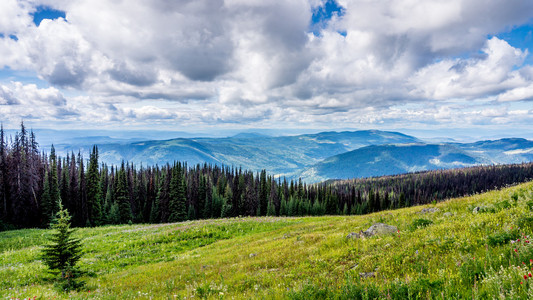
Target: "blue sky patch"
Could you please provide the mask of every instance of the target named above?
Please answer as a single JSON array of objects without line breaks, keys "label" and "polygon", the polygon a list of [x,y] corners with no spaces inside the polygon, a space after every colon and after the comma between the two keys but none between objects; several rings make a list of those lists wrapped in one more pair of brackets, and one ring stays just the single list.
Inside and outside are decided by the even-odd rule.
[{"label": "blue sky patch", "polygon": [[[18,37],[16,35],[12,34],[7,36],[9,37],[9,38],[15,41],[18,41]],[[2,33],[0,33],[0,37],[1,39],[5,38],[5,35]]]},{"label": "blue sky patch", "polygon": [[50,19],[52,20],[60,18],[65,18],[66,16],[65,12],[63,11],[57,10],[47,6],[38,6],[36,11],[32,14],[31,14],[33,17],[33,21],[36,26],[39,26],[42,20],[46,19]]},{"label": "blue sky patch", "polygon": [[[323,6],[320,6],[315,9],[312,16],[310,29],[316,37],[320,34],[320,30],[324,28],[332,17],[336,15],[339,16],[344,16],[344,9],[334,0],[327,0]],[[346,32],[339,32],[341,35],[346,36]]]}]

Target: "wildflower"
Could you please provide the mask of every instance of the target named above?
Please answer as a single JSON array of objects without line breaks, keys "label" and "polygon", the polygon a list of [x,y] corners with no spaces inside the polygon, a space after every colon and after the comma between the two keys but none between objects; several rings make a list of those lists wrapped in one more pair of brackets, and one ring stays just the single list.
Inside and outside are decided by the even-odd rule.
[{"label": "wildflower", "polygon": [[528,276],[526,275],[522,276],[525,278],[523,279],[528,279]]},{"label": "wildflower", "polygon": [[516,252],[518,252],[518,250],[516,249],[513,250]]},{"label": "wildflower", "polygon": [[533,259],[530,259],[530,264],[533,264]]},{"label": "wildflower", "polygon": [[520,242],[520,239],[517,239],[517,242]]},{"label": "wildflower", "polygon": [[523,282],[520,282],[520,284],[523,284]]},{"label": "wildflower", "polygon": [[530,277],[530,279],[533,275],[530,273],[528,273],[528,277]]}]

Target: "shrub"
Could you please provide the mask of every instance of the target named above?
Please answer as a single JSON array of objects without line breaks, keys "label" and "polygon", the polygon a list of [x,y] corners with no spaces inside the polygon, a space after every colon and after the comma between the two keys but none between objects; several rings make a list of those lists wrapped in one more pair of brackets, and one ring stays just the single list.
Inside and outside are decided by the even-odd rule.
[{"label": "shrub", "polygon": [[415,219],[410,226],[411,231],[412,230],[417,230],[415,229],[426,227],[434,223],[433,222],[433,221],[427,219],[419,218],[420,219]]},{"label": "shrub", "polygon": [[507,200],[503,200],[503,201],[495,203],[494,206],[498,212],[504,209],[508,209],[511,208],[511,204]]},{"label": "shrub", "polygon": [[520,228],[531,231],[533,228],[533,216],[523,216],[517,220],[517,224]]},{"label": "shrub", "polygon": [[507,243],[512,240],[515,240],[519,238],[519,232],[517,231],[513,231],[509,232],[498,232],[488,236],[487,239],[487,243],[489,246],[493,246],[502,245]]}]

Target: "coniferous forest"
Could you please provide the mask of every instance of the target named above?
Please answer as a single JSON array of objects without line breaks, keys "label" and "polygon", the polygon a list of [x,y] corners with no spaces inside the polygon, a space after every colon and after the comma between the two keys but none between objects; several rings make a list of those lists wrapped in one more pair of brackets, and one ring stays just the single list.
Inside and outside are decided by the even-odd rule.
[{"label": "coniferous forest", "polygon": [[303,182],[274,177],[264,171],[256,173],[233,167],[203,164],[191,166],[181,162],[176,162],[162,166],[137,166],[124,162],[119,166],[111,166],[98,162],[98,148],[94,146],[88,159],[75,153],[62,157],[56,155],[53,145],[48,153],[39,148],[34,134],[22,124],[19,132],[13,136],[5,136],[3,127],[0,131],[0,230],[15,228],[46,227],[59,208],[59,202],[71,213],[73,225],[79,227],[112,224],[176,222],[197,219],[243,216],[291,216],[347,214],[363,214],[383,210],[422,204],[477,193],[533,179],[533,163],[473,167],[469,168],[423,172],[394,176],[326,182],[308,185]]}]

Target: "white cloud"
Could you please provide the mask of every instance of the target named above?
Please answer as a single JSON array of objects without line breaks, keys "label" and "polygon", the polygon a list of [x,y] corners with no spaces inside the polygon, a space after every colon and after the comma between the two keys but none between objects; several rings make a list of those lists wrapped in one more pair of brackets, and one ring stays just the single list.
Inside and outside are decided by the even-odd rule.
[{"label": "white cloud", "polygon": [[31,24],[32,19],[28,12],[32,8],[29,4],[22,1],[12,0],[2,0],[0,3],[0,33],[5,35],[9,35],[17,33],[23,30]]},{"label": "white cloud", "polygon": [[456,59],[449,59],[430,65],[419,70],[409,80],[413,88],[411,95],[431,99],[444,100],[456,98],[481,98],[498,94],[505,90],[522,86],[527,83],[528,79],[521,76],[519,72],[512,68],[522,65],[527,53],[512,47],[506,42],[493,36],[482,50],[487,55],[482,58]]},{"label": "white cloud", "polygon": [[76,119],[79,114],[77,108],[69,105],[66,99],[60,91],[54,87],[46,88],[40,88],[33,84],[23,84],[19,82],[13,82],[7,85],[0,85],[0,111],[2,116],[2,121],[13,124],[17,124],[22,119],[47,121],[70,120]]},{"label": "white cloud", "polygon": [[[18,83],[4,85],[0,91],[0,109],[18,119],[27,116],[50,121],[60,115],[74,124],[150,124],[150,120],[170,124],[199,124],[236,123],[251,126],[269,126],[282,123],[326,126],[400,124],[406,120],[433,123],[451,123],[464,120],[468,123],[514,122],[508,115],[494,115],[503,104],[533,99],[533,67],[523,65],[528,52],[511,46],[504,40],[487,37],[525,23],[533,17],[533,2],[526,0],[513,1],[513,5],[499,0],[428,0],[340,1],[345,15],[332,18],[317,36],[309,32],[312,11],[325,2],[317,0],[268,1],[216,0],[181,1],[33,0],[4,0],[0,7],[0,67],[33,72],[53,87],[44,89]],[[66,12],[66,19],[43,20],[39,27],[33,24],[30,14],[41,3]],[[17,101],[28,103],[33,96],[33,105],[43,105],[42,110],[15,110]],[[474,100],[480,107],[472,109],[453,104]],[[412,109],[400,108],[408,103],[415,104]],[[18,41],[9,38],[9,34],[17,35]],[[64,97],[69,92],[77,96]]]}]

